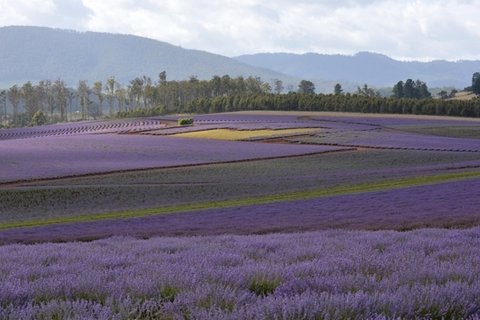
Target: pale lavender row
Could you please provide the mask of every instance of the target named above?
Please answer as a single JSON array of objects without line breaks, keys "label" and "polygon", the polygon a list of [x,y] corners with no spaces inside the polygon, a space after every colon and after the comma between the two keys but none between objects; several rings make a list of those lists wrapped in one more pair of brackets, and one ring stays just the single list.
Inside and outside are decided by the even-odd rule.
[{"label": "pale lavender row", "polygon": [[448,151],[469,151],[480,152],[480,143],[479,139],[455,138],[427,135],[399,132],[387,129],[383,129],[365,132],[355,131],[347,131],[339,133],[326,134],[322,134],[321,138],[317,139],[319,143],[328,143],[341,145],[373,147],[382,148],[405,149],[427,150]]},{"label": "pale lavender row", "polygon": [[226,122],[205,122],[203,123],[196,123],[192,126],[167,127],[167,128],[156,130],[149,130],[141,133],[143,134],[152,135],[169,135],[181,133],[207,130],[220,129],[243,130],[254,130],[271,129],[275,130],[280,129],[305,128],[322,129],[318,124],[316,126],[304,124],[300,125],[293,123],[264,123],[260,122],[258,123]]},{"label": "pale lavender row", "polygon": [[360,115],[352,116],[348,114],[343,114],[335,115],[318,113],[318,115],[311,116],[307,115],[297,114],[233,114],[225,113],[227,114],[211,114],[195,116],[194,119],[199,122],[204,121],[235,122],[233,121],[244,122],[274,122],[278,123],[285,122],[292,122],[301,123],[309,125],[314,125],[320,121],[322,125],[330,123],[332,126],[346,124],[351,126],[356,125],[365,127],[386,126],[410,126],[414,125],[427,126],[471,126],[480,125],[480,120],[465,119],[446,117],[443,118],[439,117],[432,118],[427,116],[407,117],[387,115],[383,116],[373,115]]},{"label": "pale lavender row", "polygon": [[186,235],[214,235],[230,233],[240,234],[309,231],[335,228],[356,229],[395,229],[399,230],[423,227],[451,227],[480,225],[480,179],[392,190],[305,200],[289,201],[267,204],[205,210],[194,212],[116,220],[107,220],[94,222],[47,226],[32,228],[22,228],[0,231],[0,243],[64,241],[97,239],[117,235],[127,235],[139,237]]},{"label": "pale lavender row", "polygon": [[110,172],[124,170],[199,164],[221,162],[310,154],[342,149],[337,147],[269,144],[252,143],[248,142],[217,141],[198,139],[137,135],[92,135],[70,136],[0,141],[0,182],[10,181],[78,175],[94,173]]},{"label": "pale lavender row", "polygon": [[480,228],[461,230],[422,230],[401,233],[389,231],[381,232],[330,231],[299,234],[281,234],[254,236],[231,236],[176,238],[155,238],[147,240],[136,240],[129,238],[115,238],[86,243],[14,245],[0,247],[0,319],[11,319],[237,319],[437,319],[446,318],[453,319],[480,318]]},{"label": "pale lavender row", "polygon": [[35,137],[73,135],[82,134],[105,133],[133,133],[139,131],[157,129],[165,127],[165,123],[160,120],[154,119],[134,119],[130,120],[102,121],[87,121],[61,124],[49,125],[26,128],[17,128],[0,130],[0,140],[17,139],[21,139]]},{"label": "pale lavender row", "polygon": [[341,122],[353,124],[361,124],[375,126],[449,126],[480,126],[480,120],[465,119],[446,117],[443,118],[439,117],[432,118],[427,116],[407,117],[386,115],[383,117],[377,115],[373,116],[365,115],[353,116],[347,115],[341,115],[335,116],[329,115],[325,115],[309,117],[310,120],[336,122]]}]

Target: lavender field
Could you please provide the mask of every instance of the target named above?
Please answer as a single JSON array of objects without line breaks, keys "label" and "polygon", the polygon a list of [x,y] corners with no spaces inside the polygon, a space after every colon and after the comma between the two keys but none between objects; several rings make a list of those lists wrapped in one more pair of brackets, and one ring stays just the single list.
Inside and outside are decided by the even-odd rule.
[{"label": "lavender field", "polygon": [[[28,138],[19,140],[12,139],[0,142],[0,160],[3,164],[0,168],[0,182],[71,176],[129,170],[204,164],[290,156],[320,153],[344,149],[346,148],[330,146],[265,144],[217,141],[141,135],[96,135]],[[33,156],[36,164],[32,166]]]},{"label": "lavender field", "polygon": [[236,236],[156,238],[141,240],[129,238],[114,238],[85,243],[43,244],[33,246],[11,245],[0,247],[0,279],[2,283],[0,294],[0,319],[7,319],[239,319],[478,319],[480,315],[480,229],[475,228],[463,230],[423,230],[400,233],[391,231],[373,232],[329,231],[298,234],[277,234],[257,236]]},{"label": "lavender field", "polygon": [[[459,118],[360,114],[243,112],[193,116],[194,125],[176,126],[176,116],[108,121],[93,121],[0,131],[0,319],[480,319],[479,241],[480,237],[480,120]],[[179,134],[188,132],[197,138],[182,138]]]}]

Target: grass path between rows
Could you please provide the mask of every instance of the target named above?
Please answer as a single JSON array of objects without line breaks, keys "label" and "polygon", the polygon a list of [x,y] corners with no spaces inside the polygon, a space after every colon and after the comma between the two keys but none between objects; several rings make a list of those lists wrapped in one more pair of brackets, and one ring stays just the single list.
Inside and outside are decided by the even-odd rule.
[{"label": "grass path between rows", "polygon": [[254,205],[266,204],[285,201],[306,200],[323,197],[327,197],[383,191],[419,186],[438,184],[450,182],[480,178],[480,171],[471,171],[467,172],[453,173],[408,178],[387,180],[378,182],[341,186],[269,195],[232,200],[215,201],[184,204],[154,208],[127,210],[95,214],[81,215],[62,217],[57,217],[46,219],[37,219],[0,223],[0,230],[25,227],[33,227],[44,226],[54,224],[89,222],[112,219],[121,219],[141,217],[156,215],[163,215],[211,209],[216,209]]}]

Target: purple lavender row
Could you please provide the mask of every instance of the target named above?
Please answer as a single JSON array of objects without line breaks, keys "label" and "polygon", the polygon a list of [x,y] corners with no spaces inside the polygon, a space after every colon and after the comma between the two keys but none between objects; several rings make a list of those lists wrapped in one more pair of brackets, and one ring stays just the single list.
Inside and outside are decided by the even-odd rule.
[{"label": "purple lavender row", "polygon": [[0,319],[154,319],[383,319],[435,319],[448,318],[453,319],[480,318],[480,228],[462,230],[420,230],[401,233],[389,231],[379,232],[331,231],[297,234],[276,234],[256,236],[229,236],[149,239],[113,238],[87,243],[12,245],[0,247]]},{"label": "purple lavender row", "polygon": [[338,116],[328,115],[321,115],[309,117],[310,120],[322,121],[339,122],[354,124],[359,124],[379,126],[453,126],[471,126],[480,125],[480,120],[474,119],[466,119],[446,117],[410,116],[374,115],[364,115],[350,116],[347,114]]},{"label": "purple lavender row", "polygon": [[127,133],[145,130],[151,130],[165,127],[166,125],[159,120],[153,119],[132,119],[130,120],[102,121],[85,121],[79,122],[40,126],[27,128],[17,128],[0,130],[0,140],[18,139],[22,139],[35,137],[52,136],[75,135],[82,134],[107,133]]},{"label": "purple lavender row", "polygon": [[95,222],[55,225],[32,228],[22,228],[0,231],[0,244],[22,242],[26,243],[52,241],[67,241],[97,239],[105,237],[127,235],[141,237],[187,235],[214,235],[230,233],[243,234],[278,232],[312,231],[325,229],[338,228],[371,230],[386,229],[402,230],[423,227],[451,227],[480,225],[480,179],[470,180],[392,190],[295,201],[285,201],[276,203],[217,209],[204,210],[195,212],[115,220],[107,220]]},{"label": "purple lavender row", "polygon": [[335,123],[339,124],[369,126],[463,126],[471,126],[480,125],[480,120],[445,117],[415,116],[358,114],[354,116],[347,113],[334,115],[330,113],[300,113],[270,113],[264,114],[261,112],[253,112],[249,113],[233,113],[215,114],[199,115],[194,117],[195,121],[240,122],[270,122],[283,123],[294,122],[313,125],[317,122],[323,122],[335,125]]},{"label": "purple lavender row", "polygon": [[308,154],[343,149],[338,147],[267,144],[227,141],[215,141],[200,139],[194,139],[140,135],[94,135],[51,137],[0,141],[0,182],[10,181],[78,175],[126,170],[201,164],[298,155]]},{"label": "purple lavender row", "polygon": [[243,130],[251,130],[274,129],[272,130],[281,129],[304,128],[322,128],[317,124],[314,126],[310,124],[281,123],[265,123],[261,122],[257,123],[253,123],[219,122],[212,123],[210,122],[206,122],[202,123],[196,123],[192,126],[176,127],[168,127],[163,129],[155,130],[150,130],[143,132],[143,134],[152,135],[168,135],[180,133],[200,131],[207,130],[220,129]]},{"label": "purple lavender row", "polygon": [[433,150],[440,151],[469,151],[480,152],[480,142],[478,139],[456,138],[408,133],[385,129],[380,130],[360,131],[348,131],[320,133],[314,138],[307,138],[306,142],[312,142],[360,147],[386,148],[399,149]]}]

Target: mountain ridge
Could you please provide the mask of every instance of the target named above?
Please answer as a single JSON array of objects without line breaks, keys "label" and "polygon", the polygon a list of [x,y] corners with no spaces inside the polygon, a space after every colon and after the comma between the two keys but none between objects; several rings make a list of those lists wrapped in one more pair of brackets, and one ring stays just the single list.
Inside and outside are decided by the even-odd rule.
[{"label": "mountain ridge", "polygon": [[246,76],[258,76],[267,81],[277,78],[287,83],[296,84],[299,79],[273,71],[249,65],[228,57],[199,50],[187,49],[167,43],[144,37],[129,35],[94,32],[89,31],[85,32],[44,27],[22,26],[0,27],[0,85],[5,86],[48,79],[53,80],[60,78],[71,86],[75,86],[79,80],[103,81],[112,76],[121,83],[125,84],[137,77],[146,75],[156,80],[160,71],[166,71],[169,80],[184,80],[196,75],[199,79],[210,79],[215,75]]},{"label": "mountain ridge", "polygon": [[236,56],[237,60],[254,66],[261,65],[266,68],[301,78],[319,78],[340,81],[348,81],[361,84],[365,83],[369,85],[380,87],[390,87],[400,80],[404,81],[409,78],[425,81],[431,87],[440,87],[453,86],[459,88],[463,88],[470,85],[472,74],[480,70],[480,60],[460,60],[456,61],[436,60],[429,62],[396,60],[383,54],[362,51],[354,55],[343,55],[337,54],[331,55],[308,52],[303,54],[285,53],[264,53]]}]

